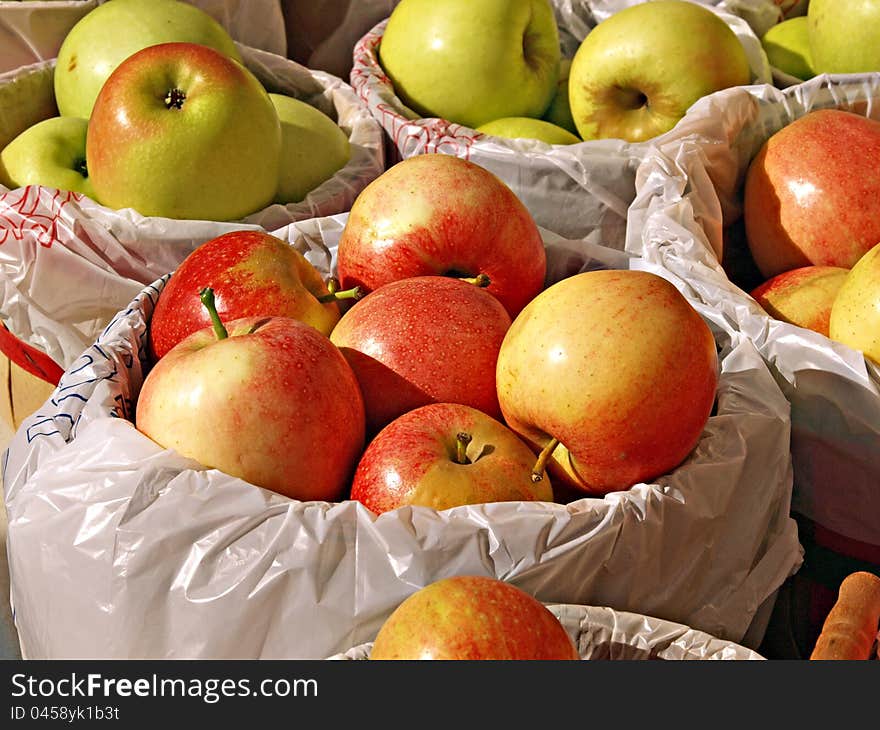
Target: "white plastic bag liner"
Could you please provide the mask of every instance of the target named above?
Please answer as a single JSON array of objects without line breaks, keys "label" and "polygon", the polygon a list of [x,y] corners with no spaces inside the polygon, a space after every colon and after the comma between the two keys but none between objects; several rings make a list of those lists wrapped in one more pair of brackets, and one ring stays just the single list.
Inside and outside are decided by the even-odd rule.
[{"label": "white plastic bag liner", "polygon": [[[250,69],[269,89],[297,97],[332,117],[349,136],[352,158],[341,170],[309,193],[302,202],[286,205],[274,204],[238,222],[216,222],[144,217],[130,209],[114,210],[84,196],[33,185],[11,191],[0,185],[0,310],[5,324],[15,336],[40,350],[64,368],[76,359],[110,320],[146,284],[171,271],[199,244],[231,230],[260,227],[270,232],[296,221],[348,211],[359,192],[384,171],[383,132],[348,85],[324,72],[312,71],[274,54],[239,46]],[[28,66],[0,83],[0,146],[38,120],[57,114],[52,93],[53,60]]]},{"label": "white plastic bag liner", "polygon": [[[764,660],[762,656],[742,645],[719,639],[681,624],[635,613],[619,611],[606,607],[565,604],[550,604],[546,608],[558,618],[574,642],[581,660]],[[370,658],[373,642],[368,642],[327,658],[331,660],[366,660]]]},{"label": "white plastic bag liner", "polygon": [[627,250],[671,271],[688,284],[689,296],[705,303],[707,317],[732,336],[746,335],[764,357],[791,404],[794,483],[792,507],[797,513],[841,535],[871,545],[880,545],[880,377],[877,368],[856,351],[814,332],[770,318],[747,293],[731,282],[719,262],[724,226],[735,222],[742,214],[741,190],[750,160],[773,133],[812,110],[838,107],[880,120],[880,74],[823,76],[784,90],[763,86],[724,90],[699,101],[689,113],[691,137],[681,146],[675,159],[659,155],[646,159],[639,171],[637,196],[631,210]]},{"label": "white plastic bag liner", "polygon": [[[13,70],[36,62],[55,58],[68,32],[83,16],[107,0],[30,0],[18,1],[2,0],[0,4],[0,73]],[[248,46],[286,56],[286,34],[279,0],[186,0],[191,4],[204,10],[222,25],[234,39]]]},{"label": "white plastic bag liner", "polygon": [[[12,602],[24,657],[205,657],[324,658],[372,639],[391,611],[411,592],[446,575],[473,574],[502,577],[547,602],[604,605],[674,620],[730,641],[741,641],[759,610],[801,563],[802,551],[789,513],[791,482],[788,405],[753,346],[743,338],[722,350],[718,406],[692,456],[670,475],[600,499],[584,498],[569,504],[514,502],[461,507],[441,512],[422,507],[403,508],[377,517],[354,500],[335,503],[293,501],[164,450],[137,431],[130,421],[144,375],[146,327],[164,279],[145,288],[66,372],[51,398],[18,429],[7,451],[3,475],[7,510]],[[623,253],[545,234],[553,275],[633,263]],[[291,240],[319,267],[333,260],[345,215],[290,226]]]},{"label": "white plastic bag liner", "polygon": [[[662,144],[664,136],[636,144],[613,139],[597,140],[568,145],[553,145],[532,139],[507,139],[479,133],[473,129],[438,118],[422,118],[399,99],[378,61],[377,53],[387,22],[386,18],[362,38],[355,47],[351,84],[390,137],[399,157],[405,158],[424,153],[440,152],[468,159],[492,171],[508,184],[530,211],[539,225],[565,237],[583,239],[623,249],[627,208],[634,196],[635,172],[639,162],[654,144]],[[551,0],[558,22],[563,55],[570,58],[595,22],[585,0]],[[717,10],[740,39],[748,56],[754,80],[764,82],[770,79],[769,65],[758,38],[742,18]],[[631,0],[620,5],[639,4]]]}]

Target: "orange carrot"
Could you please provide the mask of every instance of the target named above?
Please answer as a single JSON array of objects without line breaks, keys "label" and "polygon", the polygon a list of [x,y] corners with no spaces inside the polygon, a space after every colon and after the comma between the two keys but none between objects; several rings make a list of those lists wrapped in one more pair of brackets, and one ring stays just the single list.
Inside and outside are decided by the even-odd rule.
[{"label": "orange carrot", "polygon": [[837,600],[827,616],[810,658],[812,660],[865,660],[871,658],[871,652],[878,635],[878,623],[880,623],[880,577],[866,571],[859,571],[849,575],[841,582]]}]

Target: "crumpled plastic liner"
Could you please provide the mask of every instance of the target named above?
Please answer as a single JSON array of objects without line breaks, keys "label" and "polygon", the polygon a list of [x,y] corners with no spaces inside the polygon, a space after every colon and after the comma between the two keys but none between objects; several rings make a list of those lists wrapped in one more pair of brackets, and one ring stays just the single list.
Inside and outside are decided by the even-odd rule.
[{"label": "crumpled plastic liner", "polygon": [[[440,152],[468,159],[492,171],[508,184],[530,211],[539,225],[565,237],[583,239],[623,249],[627,209],[634,196],[636,168],[650,148],[677,144],[679,136],[675,129],[641,144],[612,139],[586,141],[572,145],[551,145],[540,140],[502,138],[478,133],[473,129],[438,118],[423,118],[403,104],[378,62],[377,53],[388,19],[379,23],[361,38],[354,50],[351,84],[390,137],[398,157],[405,158],[424,153]],[[560,30],[560,40],[564,57],[572,57],[583,39],[596,24],[590,2],[583,0],[551,0]],[[748,56],[754,82],[770,82],[770,66],[758,38],[745,20],[721,9],[709,7],[724,19],[739,37]],[[614,4],[622,7],[639,3],[624,0]]]},{"label": "crumpled plastic liner", "polygon": [[[14,70],[36,62],[55,58],[66,35],[81,18],[107,0],[68,0],[38,1],[24,0],[20,1],[0,1],[0,73]],[[236,41],[286,57],[286,37],[283,17],[279,0],[186,0],[190,4],[201,8],[221,24]]]},{"label": "crumpled plastic liner", "polygon": [[[681,624],[631,612],[619,611],[606,607],[565,604],[549,604],[546,608],[558,618],[574,642],[582,660],[764,660],[763,656],[748,648],[733,642],[721,640]],[[367,642],[327,658],[330,660],[368,660],[374,642]]]},{"label": "crumpled plastic liner", "polygon": [[[116,312],[126,305],[144,285],[175,269],[192,250],[202,243],[228,231],[258,227],[271,231],[297,221],[349,211],[358,193],[385,170],[383,132],[348,85],[324,72],[312,71],[279,56],[239,45],[247,65],[269,89],[295,96],[332,117],[349,136],[352,152],[350,161],[332,177],[310,192],[302,202],[288,205],[273,204],[241,221],[221,222],[145,217],[130,209],[112,210],[85,196],[38,186],[29,186],[9,191],[0,184],[0,311],[5,325],[15,336],[42,351],[63,367],[73,362],[94,339]],[[0,145],[40,119],[56,115],[52,92],[53,60],[31,65],[0,82]]]},{"label": "crumpled plastic liner", "polygon": [[794,482],[792,506],[796,512],[843,536],[872,545],[880,543],[880,370],[859,352],[812,331],[773,319],[744,291],[731,282],[719,262],[724,227],[742,216],[741,191],[748,165],[766,139],[787,124],[818,108],[841,108],[880,120],[880,77],[876,74],[824,75],[783,90],[758,85],[722,91],[702,99],[690,110],[688,122],[694,132],[673,159],[659,155],[648,157],[638,171],[637,195],[630,212],[626,250],[674,273],[688,285],[688,296],[705,303],[707,317],[731,336],[744,335],[764,357],[791,405]]},{"label": "crumpled plastic liner", "polygon": [[[435,580],[460,573],[504,578],[546,602],[610,606],[680,622],[729,641],[741,641],[756,616],[803,560],[795,524],[789,515],[791,487],[788,405],[751,343],[730,339],[720,355],[721,369],[717,409],[692,455],[669,475],[602,498],[584,498],[568,504],[515,502],[465,506],[441,512],[413,506],[376,516],[357,502],[295,502],[166,451],[137,431],[129,420],[144,376],[146,326],[165,277],[145,288],[66,372],[49,400],[22,424],[10,443],[4,464],[12,602],[24,658],[96,657],[323,658],[372,639],[382,622],[407,595]],[[684,285],[668,274],[616,251],[545,233],[551,280],[596,268],[645,268]],[[335,248],[345,215],[292,225],[286,232],[316,265],[335,266]]]}]

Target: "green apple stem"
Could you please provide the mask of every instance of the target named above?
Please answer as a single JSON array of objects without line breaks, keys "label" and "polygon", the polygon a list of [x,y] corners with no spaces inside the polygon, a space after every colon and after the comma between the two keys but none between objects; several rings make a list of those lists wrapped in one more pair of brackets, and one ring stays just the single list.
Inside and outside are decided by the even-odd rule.
[{"label": "green apple stem", "polygon": [[213,288],[207,287],[201,290],[199,296],[203,305],[207,310],[212,321],[213,328],[218,341],[228,337],[228,333],[217,312]]},{"label": "green apple stem", "polygon": [[547,463],[553,452],[560,443],[557,438],[552,438],[539,454],[535,465],[532,471],[531,478],[532,482],[540,482],[543,478]]},{"label": "green apple stem", "polygon": [[483,272],[474,277],[457,277],[463,281],[474,285],[481,288],[484,288],[489,286],[491,282],[489,276]]},{"label": "green apple stem", "polygon": [[466,453],[467,447],[473,438],[469,433],[463,432],[459,432],[456,436],[456,453],[454,459],[455,463],[464,465],[472,463],[471,462]]},{"label": "green apple stem", "polygon": [[327,283],[328,294],[316,297],[320,303],[326,303],[346,299],[360,300],[363,296],[363,291],[360,286],[356,286],[350,289],[340,291],[338,279],[330,278]]}]

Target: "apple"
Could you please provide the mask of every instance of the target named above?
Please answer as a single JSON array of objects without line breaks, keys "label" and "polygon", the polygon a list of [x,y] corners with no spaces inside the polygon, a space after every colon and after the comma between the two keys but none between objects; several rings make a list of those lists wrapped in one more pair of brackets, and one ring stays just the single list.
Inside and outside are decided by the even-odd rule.
[{"label": "apple", "polygon": [[542,118],[546,121],[561,127],[576,135],[578,131],[571,112],[568,87],[572,59],[562,58],[560,62],[560,68],[556,91],[550,104]]},{"label": "apple", "polygon": [[223,234],[200,245],[179,265],[158,297],[149,327],[149,346],[154,359],[160,358],[185,337],[211,324],[211,317],[201,302],[200,291],[209,286],[214,292],[216,308],[223,321],[256,316],[286,316],[303,321],[328,337],[341,315],[337,299],[346,296],[357,296],[356,292],[330,292],[320,273],[301,253],[288,243],[264,231],[240,230]]},{"label": "apple", "polygon": [[829,337],[854,349],[862,351],[866,357],[880,367],[880,244],[876,244],[852,268],[847,275],[832,307],[829,328]]},{"label": "apple", "polygon": [[489,277],[488,291],[500,300],[512,317],[543,288],[546,271],[546,254],[539,230],[528,210],[505,183],[481,166],[451,155],[425,154],[403,160],[382,173],[359,194],[346,221],[338,246],[338,275],[343,289],[360,286],[366,293],[401,278],[428,275],[445,275],[463,277]]},{"label": "apple", "polygon": [[465,575],[442,578],[418,590],[401,602],[382,624],[370,652],[370,660],[580,660],[577,648],[560,621],[539,601],[521,589],[494,577]]},{"label": "apple", "polygon": [[569,83],[569,105],[579,133],[584,140],[614,138],[638,143],[669,131],[699,98],[722,89],[750,83],[751,74],[745,50],[735,34],[720,17],[704,6],[685,0],[655,0],[626,7],[600,22],[582,41],[572,61]]},{"label": "apple", "polygon": [[851,268],[880,238],[880,216],[876,216],[876,205],[880,195],[880,122],[840,109],[821,109],[805,114],[769,137],[749,165],[744,186],[743,213],[748,246],[757,267],[766,279],[781,272],[810,265],[819,265]]},{"label": "apple", "polygon": [[0,183],[11,189],[28,185],[41,185],[47,187],[81,193],[95,198],[86,168],[86,137],[88,120],[74,117],[52,117],[30,126],[20,133],[0,151]]},{"label": "apple", "polygon": [[755,288],[750,294],[771,317],[805,328],[810,329],[826,336],[829,336],[829,320],[833,303],[849,271],[845,268],[825,266],[808,266],[794,269],[778,274]]},{"label": "apple", "polygon": [[230,34],[205,11],[189,3],[176,0],[109,0],[98,5],[81,18],[66,35],[58,52],[53,81],[57,105],[61,115],[88,119],[100,90],[112,71],[127,57],[146,47],[167,42],[188,42],[206,45],[240,62],[241,57]]},{"label": "apple", "polygon": [[508,138],[529,138],[543,141],[549,144],[562,145],[576,144],[582,141],[576,135],[561,127],[547,121],[526,117],[505,117],[485,123],[475,129],[484,134]]},{"label": "apple", "polygon": [[404,104],[424,117],[438,117],[473,128],[497,118],[512,116],[541,117],[551,102],[556,89],[560,59],[559,33],[549,0],[402,0],[392,10],[379,46],[378,60]]},{"label": "apple", "polygon": [[536,456],[523,441],[501,422],[476,409],[461,404],[435,403],[406,412],[383,428],[368,445],[358,464],[352,483],[351,497],[378,514],[406,505],[423,506],[441,510],[463,505],[505,501],[553,501],[552,489],[546,479],[535,483],[531,478]]},{"label": "apple", "polygon": [[274,201],[283,204],[301,202],[309,193],[340,170],[348,163],[351,154],[349,138],[332,119],[316,108],[302,101],[283,94],[269,93],[269,97],[275,108],[281,124],[281,154],[280,177]]},{"label": "apple", "polygon": [[212,312],[213,325],[192,334],[167,353],[147,374],[136,403],[135,427],[164,448],[173,450],[204,465],[294,499],[333,501],[345,493],[364,445],[364,410],[357,382],[348,364],[329,339],[310,326],[288,317],[261,317],[237,319],[223,324],[213,308],[212,292],[208,287],[203,294],[204,303]]},{"label": "apple", "polygon": [[331,341],[338,346],[356,374],[364,397],[368,434],[374,435],[394,419],[410,410],[436,402],[459,403],[473,407],[498,419],[500,414],[495,384],[495,369],[499,348],[510,323],[510,317],[496,298],[477,285],[448,277],[429,276],[407,278],[382,286],[355,303],[342,317],[330,335]]},{"label": "apple", "polygon": [[243,66],[207,46],[188,43],[169,43],[150,46],[125,59],[111,74],[100,91],[90,118],[86,143],[86,162],[98,202],[114,208],[134,208],[140,215],[224,221],[242,218],[268,205],[275,196],[280,172],[281,128],[276,110],[260,82]]},{"label": "apple", "polygon": [[804,80],[814,77],[809,41],[808,26],[808,20],[806,16],[795,16],[770,27],[761,38],[762,46],[768,58],[770,65],[794,77]]},{"label": "apple", "polygon": [[816,73],[855,73],[880,71],[880,46],[877,41],[880,30],[880,0],[851,0],[843,4],[838,0],[811,0],[807,10],[808,34],[814,69]]},{"label": "apple", "polygon": [[695,448],[713,408],[718,378],[718,363],[714,339],[707,324],[672,284],[656,274],[631,270],[598,270],[578,274],[554,284],[536,297],[514,320],[503,341],[497,362],[497,388],[502,414],[508,426],[541,452],[535,466],[535,478],[540,480],[545,466],[559,482],[594,496],[625,489],[637,483],[663,475],[679,465]]}]

